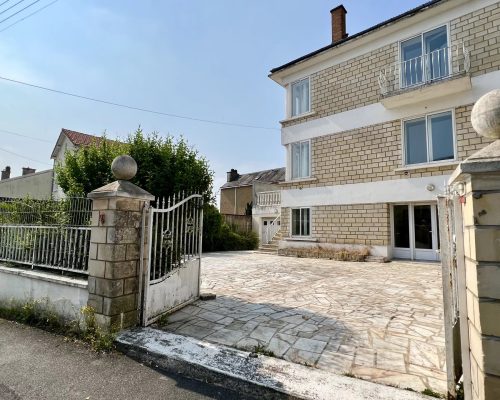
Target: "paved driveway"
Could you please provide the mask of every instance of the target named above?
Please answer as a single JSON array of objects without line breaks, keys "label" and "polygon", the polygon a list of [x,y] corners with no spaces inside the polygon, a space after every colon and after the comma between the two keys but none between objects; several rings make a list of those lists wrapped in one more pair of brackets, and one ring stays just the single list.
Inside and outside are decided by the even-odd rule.
[{"label": "paved driveway", "polygon": [[444,338],[440,265],[405,262],[377,263],[357,263],[283,257],[252,252],[231,252],[204,254],[202,273],[202,291],[214,291],[218,299],[210,301],[199,301],[171,315],[164,329],[212,342],[250,350],[259,345],[287,360],[339,373],[349,373],[362,378],[420,391],[426,388],[445,393],[446,389]]}]

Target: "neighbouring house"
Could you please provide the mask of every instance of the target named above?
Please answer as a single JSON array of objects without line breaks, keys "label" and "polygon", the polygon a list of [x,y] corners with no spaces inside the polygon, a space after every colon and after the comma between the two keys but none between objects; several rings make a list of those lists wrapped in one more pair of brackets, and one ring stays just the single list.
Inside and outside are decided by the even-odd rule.
[{"label": "neighbouring house", "polygon": [[471,106],[483,94],[500,87],[500,2],[489,0],[434,0],[351,36],[346,33],[346,9],[341,5],[331,10],[332,42],[326,46],[273,69],[269,76],[286,90],[286,115],[281,124],[281,141],[286,150],[286,180],[281,185],[281,230],[280,253],[297,253],[313,248],[369,248],[373,257],[439,260],[439,245],[436,197],[444,192],[449,177],[459,162],[490,142],[475,134],[470,123]]},{"label": "neighbouring house", "polygon": [[227,174],[227,181],[220,189],[220,211],[227,223],[233,224],[247,230],[253,229],[259,236],[261,243],[267,243],[272,239],[270,232],[271,227],[279,225],[280,203],[280,191],[279,184],[283,182],[285,178],[285,168],[278,168],[250,173],[240,175],[237,170],[231,169]]},{"label": "neighbouring house", "polygon": [[35,169],[27,167],[22,168],[22,175],[20,176],[11,177],[11,166],[6,166],[4,170],[1,171],[0,190],[0,198],[19,198],[30,197],[34,199],[49,199],[51,196],[51,191],[53,180],[53,170],[47,170],[36,172]]},{"label": "neighbouring house", "polygon": [[[34,169],[27,167],[22,169],[22,176],[11,177],[11,169],[8,165],[1,173],[0,188],[0,198],[21,198],[30,197],[36,199],[60,199],[64,197],[63,191],[57,184],[55,177],[54,169],[47,170],[38,172]],[[101,137],[69,130],[63,128],[60,133],[51,155],[55,167],[56,163],[64,163],[64,158],[67,151],[74,151],[83,146],[87,146],[94,142],[98,143],[103,139]]]},{"label": "neighbouring house", "polygon": [[[51,155],[54,165],[64,162],[66,152],[70,151],[74,151],[83,146],[88,146],[93,143],[98,143],[103,139],[101,137],[74,131],[62,128]],[[52,189],[52,198],[57,199],[64,197],[64,194],[62,190],[57,184],[56,180],[54,178]]]}]

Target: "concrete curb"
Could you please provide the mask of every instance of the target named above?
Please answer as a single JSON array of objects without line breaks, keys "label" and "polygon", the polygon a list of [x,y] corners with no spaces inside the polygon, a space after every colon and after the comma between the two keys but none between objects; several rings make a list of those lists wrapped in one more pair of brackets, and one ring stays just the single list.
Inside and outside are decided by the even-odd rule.
[{"label": "concrete curb", "polygon": [[207,382],[261,399],[320,400],[397,400],[421,400],[430,398],[421,394],[344,376],[300,365],[283,360],[259,355],[257,358],[249,357],[250,353],[151,328],[135,328],[120,333],[116,340],[118,349],[133,358],[170,372],[178,373],[187,377]]}]

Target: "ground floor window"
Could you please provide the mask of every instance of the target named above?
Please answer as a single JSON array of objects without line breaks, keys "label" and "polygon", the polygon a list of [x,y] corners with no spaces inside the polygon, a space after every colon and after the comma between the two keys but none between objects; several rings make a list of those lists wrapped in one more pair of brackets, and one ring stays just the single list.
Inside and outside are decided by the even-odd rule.
[{"label": "ground floor window", "polygon": [[310,236],[310,208],[293,208],[292,211],[291,222],[292,228],[292,236]]}]

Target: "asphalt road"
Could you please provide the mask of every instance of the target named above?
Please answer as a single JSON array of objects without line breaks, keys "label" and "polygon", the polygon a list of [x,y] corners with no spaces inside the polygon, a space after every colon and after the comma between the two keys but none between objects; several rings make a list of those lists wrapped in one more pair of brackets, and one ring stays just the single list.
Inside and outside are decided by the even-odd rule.
[{"label": "asphalt road", "polygon": [[67,341],[62,337],[29,327],[0,319],[0,400],[55,400],[59,399],[70,400],[85,400],[171,399],[180,400],[219,399],[248,399],[233,392],[171,374],[167,375],[136,362],[121,354],[97,354],[82,344]]}]

